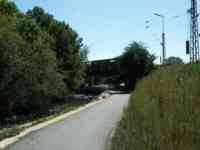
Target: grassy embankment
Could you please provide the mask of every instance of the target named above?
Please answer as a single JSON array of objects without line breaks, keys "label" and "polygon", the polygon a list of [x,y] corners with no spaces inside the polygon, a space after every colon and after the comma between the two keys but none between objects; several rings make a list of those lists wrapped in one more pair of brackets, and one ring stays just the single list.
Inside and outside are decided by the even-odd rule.
[{"label": "grassy embankment", "polygon": [[138,83],[137,87],[130,99],[128,107],[124,111],[124,115],[117,128],[114,136],[112,142],[111,150],[198,150],[200,147],[200,81],[200,67],[199,63],[194,65],[183,65],[167,67],[162,68],[156,71]]}]

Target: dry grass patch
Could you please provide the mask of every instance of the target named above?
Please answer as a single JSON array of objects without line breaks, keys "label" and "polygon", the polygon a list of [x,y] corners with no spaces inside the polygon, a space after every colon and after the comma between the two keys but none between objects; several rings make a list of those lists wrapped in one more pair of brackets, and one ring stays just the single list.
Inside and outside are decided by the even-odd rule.
[{"label": "dry grass patch", "polygon": [[131,96],[128,107],[125,109],[123,118],[120,122],[115,135],[112,141],[112,150],[198,150],[200,147],[200,67],[199,63],[194,65],[180,65],[161,68],[142,80],[138,85],[133,95]]}]

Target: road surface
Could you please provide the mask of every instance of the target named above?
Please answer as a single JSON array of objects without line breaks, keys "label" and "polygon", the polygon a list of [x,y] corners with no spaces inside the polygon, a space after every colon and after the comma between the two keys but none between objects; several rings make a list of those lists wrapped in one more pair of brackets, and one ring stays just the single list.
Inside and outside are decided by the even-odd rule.
[{"label": "road surface", "polygon": [[23,138],[16,143],[10,146],[7,150],[104,150],[109,141],[113,130],[116,126],[121,117],[124,106],[128,103],[128,99],[129,95],[123,94],[121,95],[114,95],[108,99],[103,102],[96,105],[81,112],[71,116],[62,121],[59,122],[37,131]]}]

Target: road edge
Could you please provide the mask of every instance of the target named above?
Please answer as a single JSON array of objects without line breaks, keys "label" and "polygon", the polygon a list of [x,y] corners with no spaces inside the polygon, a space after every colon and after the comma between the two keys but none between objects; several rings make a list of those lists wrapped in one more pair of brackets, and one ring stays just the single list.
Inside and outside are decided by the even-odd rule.
[{"label": "road edge", "polygon": [[28,135],[33,132],[41,129],[58,122],[63,120],[71,116],[80,112],[98,104],[103,102],[109,98],[109,95],[108,97],[100,98],[96,101],[89,103],[84,106],[82,106],[77,109],[63,114],[59,116],[44,122],[33,126],[26,129],[25,129],[17,135],[9,138],[3,139],[5,140],[0,141],[0,150],[4,150],[4,149],[20,140],[22,138]]}]

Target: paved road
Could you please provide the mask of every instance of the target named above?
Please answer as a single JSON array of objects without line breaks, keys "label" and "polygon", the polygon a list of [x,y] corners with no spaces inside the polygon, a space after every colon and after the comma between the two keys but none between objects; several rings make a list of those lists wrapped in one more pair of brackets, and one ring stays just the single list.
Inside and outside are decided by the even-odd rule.
[{"label": "paved road", "polygon": [[64,120],[37,131],[25,137],[14,145],[10,146],[7,150],[104,150],[107,143],[110,140],[111,134],[118,121],[121,117],[123,107],[127,104],[129,95],[114,95],[109,99],[90,108],[72,116]]}]

